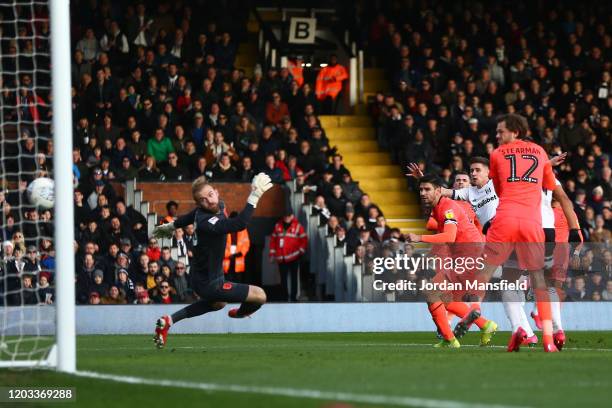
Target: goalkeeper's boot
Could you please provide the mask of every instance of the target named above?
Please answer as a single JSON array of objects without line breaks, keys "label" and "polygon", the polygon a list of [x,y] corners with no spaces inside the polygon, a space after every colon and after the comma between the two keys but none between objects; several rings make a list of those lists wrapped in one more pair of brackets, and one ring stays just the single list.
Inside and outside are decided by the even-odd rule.
[{"label": "goalkeeper's boot", "polygon": [[508,344],[507,349],[508,352],[516,352],[520,351],[520,347],[524,344],[524,342],[527,338],[527,334],[525,330],[520,326],[512,335]]},{"label": "goalkeeper's boot", "polygon": [[542,330],[542,323],[540,318],[538,314],[533,311],[530,314],[536,325],[536,327],[540,330]]},{"label": "goalkeeper's boot", "polygon": [[462,320],[458,322],[453,331],[454,335],[458,338],[462,338],[468,331],[473,322],[481,316],[480,310],[476,309],[472,309]]},{"label": "goalkeeper's boot", "polygon": [[239,308],[233,308],[228,311],[228,315],[230,318],[234,318],[238,319],[248,317],[250,317],[251,314],[239,314],[238,312]]},{"label": "goalkeeper's boot", "polygon": [[491,320],[488,320],[484,327],[481,330],[480,346],[485,346],[489,345],[492,339],[496,332],[498,327],[497,323]]},{"label": "goalkeeper's boot", "polygon": [[533,336],[529,337],[527,337],[523,340],[522,345],[525,345],[531,348],[535,347],[536,346],[538,342],[538,338],[537,335],[534,334]]},{"label": "goalkeeper's boot", "polygon": [[560,352],[563,348],[565,344],[566,338],[563,330],[560,330],[553,334],[553,340],[555,345]]},{"label": "goalkeeper's boot", "polygon": [[165,346],[169,329],[171,325],[171,319],[168,315],[164,315],[157,320],[156,325],[155,331],[154,342],[159,350]]},{"label": "goalkeeper's boot", "polygon": [[460,344],[458,340],[455,338],[450,339],[452,340],[447,340],[443,339],[438,343],[433,346],[435,348],[460,348]]}]

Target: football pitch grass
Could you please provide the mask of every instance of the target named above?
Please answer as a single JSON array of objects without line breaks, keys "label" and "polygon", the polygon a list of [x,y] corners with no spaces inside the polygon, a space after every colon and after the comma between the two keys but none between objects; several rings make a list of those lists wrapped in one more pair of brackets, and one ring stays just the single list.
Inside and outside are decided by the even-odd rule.
[{"label": "football pitch grass", "polygon": [[[568,343],[562,353],[545,354],[540,347],[507,354],[504,347],[510,333],[497,333],[491,347],[478,347],[478,333],[471,332],[462,340],[462,349],[434,349],[430,346],[436,341],[434,333],[344,333],[274,334],[170,335],[166,349],[158,350],[153,347],[151,335],[124,335],[79,336],[77,366],[82,376],[65,375],[43,370],[0,370],[0,386],[76,387],[77,402],[51,405],[75,407],[244,407],[248,408],[313,407],[374,407],[415,406],[457,408],[502,406],[507,407],[585,407],[608,406],[612,392],[612,332],[568,332]],[[41,406],[28,403],[19,403],[14,406]]]}]

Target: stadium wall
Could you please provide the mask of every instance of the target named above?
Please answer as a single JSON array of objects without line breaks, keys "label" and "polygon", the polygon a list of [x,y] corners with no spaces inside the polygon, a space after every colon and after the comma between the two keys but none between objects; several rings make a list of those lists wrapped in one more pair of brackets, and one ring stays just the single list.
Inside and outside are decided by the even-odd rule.
[{"label": "stadium wall", "polygon": [[[229,307],[218,313],[210,313],[202,317],[184,320],[173,329],[172,333],[270,333],[321,332],[382,332],[433,331],[434,327],[425,304],[419,303],[296,303],[292,304],[267,304],[251,318],[237,320],[228,318],[226,313]],[[110,306],[99,305],[95,306],[77,306],[77,334],[152,334],[155,320],[161,315],[172,313],[184,305],[146,305]],[[4,335],[48,335],[54,333],[54,308],[46,306],[30,307],[9,307],[0,311],[0,319],[10,322]],[[603,302],[564,303],[562,310],[565,331],[612,330],[612,304]],[[483,308],[485,315],[498,323],[501,330],[511,330],[501,303],[486,303]]]}]

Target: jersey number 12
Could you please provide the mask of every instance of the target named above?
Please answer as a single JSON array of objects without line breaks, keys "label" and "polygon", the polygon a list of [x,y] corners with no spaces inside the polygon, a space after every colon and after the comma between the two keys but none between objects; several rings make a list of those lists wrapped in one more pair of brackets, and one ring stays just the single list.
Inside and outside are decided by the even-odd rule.
[{"label": "jersey number 12", "polygon": [[537,169],[539,162],[538,158],[533,155],[525,154],[521,155],[521,159],[530,160],[532,163],[530,167],[527,170],[521,177],[517,177],[516,172],[516,157],[515,153],[510,155],[506,155],[505,158],[510,161],[510,177],[506,178],[508,182],[518,182],[522,181],[532,183],[536,183],[538,182],[537,178],[531,177],[531,174]]}]

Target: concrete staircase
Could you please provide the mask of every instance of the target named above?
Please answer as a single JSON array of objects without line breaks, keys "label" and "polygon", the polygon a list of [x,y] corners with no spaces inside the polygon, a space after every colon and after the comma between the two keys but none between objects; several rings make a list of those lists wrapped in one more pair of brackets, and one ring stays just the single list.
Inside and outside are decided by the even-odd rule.
[{"label": "concrete staircase", "polygon": [[359,182],[360,187],[371,196],[373,202],[380,206],[390,226],[400,228],[403,233],[412,232],[422,234],[426,232],[424,228],[424,221],[420,219],[420,208],[416,195],[408,190],[406,180],[399,167],[391,162],[388,152],[380,150],[375,138],[375,130],[372,125],[370,117],[366,115],[332,115],[328,116],[320,116],[321,123],[330,141],[330,145],[338,147],[338,151],[343,155],[345,165],[350,171],[354,179]]},{"label": "concrete staircase", "polygon": [[350,170],[354,180],[358,181],[362,190],[370,195],[373,201],[381,208],[390,226],[399,228],[404,233],[410,232],[420,234],[426,233],[425,223],[420,217],[420,207],[417,195],[408,190],[406,180],[399,166],[392,163],[388,152],[380,150],[376,140],[375,129],[366,110],[368,99],[373,97],[379,91],[389,90],[389,86],[384,69],[366,68],[364,72],[364,91],[363,98],[355,108],[355,115],[343,115],[321,116],[320,120],[330,141],[330,145],[338,147],[338,151],[343,155],[345,166]]}]

